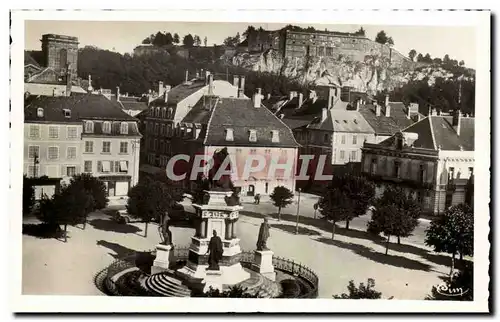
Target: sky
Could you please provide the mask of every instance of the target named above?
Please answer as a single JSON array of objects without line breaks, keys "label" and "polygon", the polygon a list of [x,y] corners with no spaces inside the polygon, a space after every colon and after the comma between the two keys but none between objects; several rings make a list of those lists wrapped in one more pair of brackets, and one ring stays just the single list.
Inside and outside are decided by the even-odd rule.
[{"label": "sky", "polygon": [[[25,22],[25,50],[41,50],[41,44],[40,39],[43,34],[51,33],[79,37],[80,47],[90,45],[123,53],[131,53],[135,47],[141,43],[144,38],[159,31],[165,32],[178,33],[181,38],[188,33],[199,35],[202,41],[206,35],[208,45],[221,44],[226,37],[234,36],[238,31],[241,35],[249,24],[266,29],[275,30],[282,28],[286,24],[268,23],[270,24],[254,23],[172,22],[158,22],[148,21],[144,22],[132,21],[128,22],[110,21],[62,21],[33,20]],[[476,64],[476,42],[475,31],[474,27],[424,26],[400,26],[362,25],[368,38],[373,39],[380,30],[384,30],[388,36],[392,37],[395,43],[394,48],[406,56],[412,48],[424,55],[428,53],[433,57],[443,58],[445,54],[449,54],[451,59],[464,60],[466,67],[475,68]],[[319,30],[327,29],[331,31],[353,32],[359,29],[360,25],[295,24],[302,27],[312,26]]]}]

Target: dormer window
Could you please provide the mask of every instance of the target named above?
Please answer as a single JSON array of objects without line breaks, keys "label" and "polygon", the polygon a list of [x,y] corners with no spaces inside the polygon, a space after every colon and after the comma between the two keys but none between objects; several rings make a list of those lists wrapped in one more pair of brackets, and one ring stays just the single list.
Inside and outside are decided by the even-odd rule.
[{"label": "dormer window", "polygon": [[196,128],[194,133],[195,135],[195,139],[198,139],[201,132],[201,129],[197,128],[197,130]]},{"label": "dormer window", "polygon": [[44,109],[42,108],[37,108],[37,117],[44,117]]},{"label": "dormer window", "polygon": [[160,108],[158,107],[157,106],[155,116],[158,117],[160,117]]},{"label": "dormer window", "polygon": [[163,108],[162,110],[161,117],[164,118],[166,117],[166,108]]},{"label": "dormer window", "polygon": [[233,141],[234,139],[233,133],[233,129],[229,128],[227,129],[226,130],[226,141]]},{"label": "dormer window", "polygon": [[107,121],[103,122],[103,133],[107,133],[107,134],[111,133],[111,123]]},{"label": "dormer window", "polygon": [[92,121],[86,121],[85,124],[85,132],[88,133],[93,133],[94,128],[93,125],[94,125]]},{"label": "dormer window", "polygon": [[67,118],[71,118],[71,110],[67,109],[63,109],[64,117]]},{"label": "dormer window", "polygon": [[279,143],[279,131],[277,130],[273,130],[272,133],[272,143]]},{"label": "dormer window", "polygon": [[249,133],[250,131],[249,136],[249,141],[252,142],[257,142],[257,139],[256,130],[250,130]]},{"label": "dormer window", "polygon": [[120,126],[120,133],[123,134],[128,134],[128,123],[124,122],[122,122]]},{"label": "dormer window", "polygon": [[167,117],[169,120],[172,116],[173,110],[172,108],[168,108],[167,113]]}]

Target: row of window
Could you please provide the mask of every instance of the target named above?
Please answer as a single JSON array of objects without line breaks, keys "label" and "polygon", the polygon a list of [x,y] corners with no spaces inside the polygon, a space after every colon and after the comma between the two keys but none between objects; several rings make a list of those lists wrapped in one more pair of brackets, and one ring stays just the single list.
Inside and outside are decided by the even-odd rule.
[{"label": "row of window", "polygon": [[339,159],[342,161],[348,160],[352,162],[356,161],[357,159],[357,152],[359,151],[350,151],[350,154],[348,155],[348,159],[346,159],[346,154],[344,150],[340,150],[339,153]]},{"label": "row of window", "polygon": [[[47,158],[51,160],[55,160],[59,159],[59,147],[55,146],[52,146],[47,148]],[[28,146],[28,158],[32,159],[37,158],[39,158],[40,154],[40,147],[38,146]],[[66,158],[69,159],[76,159],[77,151],[77,147],[73,146],[70,146],[66,148]]]},{"label": "row of window", "polygon": [[[39,177],[40,175],[40,165],[29,165],[28,167],[27,176],[30,177]],[[73,165],[68,165],[70,166],[64,166],[65,168],[65,172],[64,172],[66,176],[73,176],[77,174],[77,166]],[[48,176],[51,177],[55,177],[55,176],[49,173]]]},{"label": "row of window", "polygon": [[[84,129],[85,133],[94,133],[94,122],[92,121],[85,121],[85,125]],[[111,132],[111,122],[105,120],[102,124],[102,132],[108,134],[112,133]],[[121,122],[120,125],[120,134],[124,134],[124,135],[128,134],[129,130],[129,124],[126,122]]]},{"label": "row of window", "polygon": [[174,133],[173,124],[171,123],[166,124],[162,124],[150,122],[145,122],[146,133],[157,135],[165,135],[169,137],[173,135]]},{"label": "row of window", "polygon": [[171,145],[169,141],[154,139],[148,139],[147,145],[148,147],[148,149],[162,153],[171,153]]},{"label": "row of window", "polygon": [[[122,160],[120,161],[97,161],[97,172],[100,173],[127,173],[128,171],[128,161]],[[84,161],[84,166],[85,172],[91,172],[92,170],[92,161]],[[86,171],[89,170],[91,171]]]},{"label": "row of window", "polygon": [[[257,142],[257,131],[253,129],[250,129],[248,133],[248,138],[249,142]],[[227,128],[225,131],[226,135],[225,140],[228,141],[234,141],[234,130],[231,128]],[[277,130],[272,130],[271,133],[272,137],[271,138],[271,142],[274,143],[279,143],[279,131]]]},{"label": "row of window", "polygon": [[[40,125],[38,124],[31,124],[29,127],[29,137],[33,139],[37,139],[41,137]],[[57,139],[60,138],[60,126],[49,126],[49,138],[53,139]],[[71,139],[77,138],[77,127],[75,126],[66,126],[66,138]]]},{"label": "row of window", "polygon": [[[103,141],[102,144],[102,148],[101,153],[111,153],[111,142],[109,141]],[[85,153],[94,153],[94,142],[92,141],[85,141]],[[120,148],[119,153],[122,154],[128,154],[128,142],[120,142]]]},{"label": "row of window", "polygon": [[162,108],[158,107],[151,107],[149,111],[149,115],[152,117],[159,117],[163,118],[170,119],[172,118],[173,110],[172,108],[168,108],[168,109],[165,107]]},{"label": "row of window", "polygon": [[[311,132],[296,132],[295,135],[296,136],[298,141],[303,141],[307,139],[312,141],[313,133]],[[331,143],[331,135],[327,133],[323,134],[323,143]],[[352,144],[357,146],[358,142],[358,136],[353,134],[352,139]],[[342,135],[341,137],[340,144],[346,144],[346,135]],[[362,136],[361,139],[363,139]]]}]

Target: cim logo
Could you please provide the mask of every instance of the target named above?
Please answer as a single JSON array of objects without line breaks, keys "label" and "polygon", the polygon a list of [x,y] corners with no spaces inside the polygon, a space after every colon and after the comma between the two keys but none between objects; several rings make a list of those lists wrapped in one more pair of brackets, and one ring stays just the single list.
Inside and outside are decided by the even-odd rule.
[{"label": "cim logo", "polygon": [[470,290],[466,289],[460,288],[455,288],[453,287],[448,283],[443,283],[437,286],[437,293],[438,293],[444,296],[456,297],[461,296],[465,294]]}]

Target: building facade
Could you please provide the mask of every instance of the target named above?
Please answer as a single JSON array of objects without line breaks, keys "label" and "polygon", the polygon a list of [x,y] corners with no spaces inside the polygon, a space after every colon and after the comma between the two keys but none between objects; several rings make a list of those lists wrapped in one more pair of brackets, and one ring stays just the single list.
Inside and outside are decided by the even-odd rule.
[{"label": "building facade", "polygon": [[[24,173],[31,177],[37,177],[46,176],[50,178],[59,178],[64,181],[68,181],[72,176],[82,173],[89,173],[99,178],[105,182],[110,198],[120,198],[126,196],[130,187],[136,184],[138,180],[140,142],[141,135],[138,130],[137,120],[121,111],[118,105],[101,95],[88,95],[79,96],[45,97],[39,97],[30,101],[25,107]],[[46,195],[51,195],[54,191],[45,191]]]},{"label": "building facade", "polygon": [[431,115],[418,122],[378,144],[366,143],[363,147],[362,172],[379,183],[376,195],[381,195],[386,185],[395,184],[406,186],[408,191],[414,193],[418,201],[420,201],[424,210],[436,214],[441,213],[451,206],[466,202],[472,204],[473,200],[468,199],[469,190],[473,184],[474,162],[474,118],[464,117],[457,113],[453,116],[441,116]]}]

